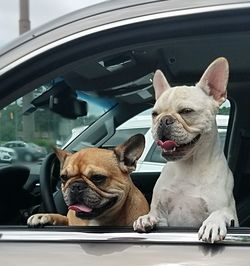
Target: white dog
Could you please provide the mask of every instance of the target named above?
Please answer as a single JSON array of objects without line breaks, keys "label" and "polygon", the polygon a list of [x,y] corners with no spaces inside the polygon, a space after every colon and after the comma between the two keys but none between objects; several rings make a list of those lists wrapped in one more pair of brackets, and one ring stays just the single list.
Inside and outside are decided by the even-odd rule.
[{"label": "white dog", "polygon": [[220,105],[225,101],[229,69],[227,60],[223,58],[218,58],[209,66],[196,86],[184,86],[170,87],[161,70],[156,71],[153,82],[156,100],[152,113],[152,133],[155,140],[162,150],[162,156],[168,161],[163,170],[154,188],[150,212],[146,215],[139,217],[134,223],[134,230],[145,232],[151,230],[155,225],[172,226],[200,227],[198,234],[199,239],[212,243],[225,238],[228,226],[234,221],[234,225],[238,227],[238,222],[233,194],[233,177],[226,160],[219,139],[216,121],[216,114]]}]

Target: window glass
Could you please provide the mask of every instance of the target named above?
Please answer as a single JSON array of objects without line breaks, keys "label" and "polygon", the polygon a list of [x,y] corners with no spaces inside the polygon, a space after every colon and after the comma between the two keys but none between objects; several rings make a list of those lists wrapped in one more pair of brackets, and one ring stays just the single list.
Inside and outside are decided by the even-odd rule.
[{"label": "window glass", "polygon": [[140,133],[145,135],[149,129],[151,125],[151,109],[150,109],[141,113],[130,119],[118,127],[117,128],[115,134],[102,146],[105,147],[114,147],[124,142],[132,136],[136,134]]},{"label": "window glass", "polygon": [[[58,80],[58,78],[37,88],[23,97],[16,100],[0,111],[0,146],[5,148],[5,152],[9,153],[9,157],[2,157],[0,163],[13,163],[16,161],[21,162],[31,168],[31,173],[39,174],[41,160],[51,151],[53,146],[61,147],[67,142],[71,141],[91,124],[102,116],[108,110],[115,104],[110,101],[102,100],[102,101],[76,90],[76,98],[80,101],[80,105],[86,102],[87,108],[87,114],[81,115],[75,118],[66,118],[59,114],[56,106],[58,98],[54,97],[54,112],[51,111],[50,102],[51,98],[50,94]],[[68,105],[62,105],[63,110],[67,113],[72,107]],[[65,88],[62,86],[61,91]],[[59,79],[60,83],[63,80]]]},{"label": "window glass", "polygon": [[166,162],[164,158],[161,155],[161,151],[160,147],[155,144],[157,143],[152,143],[152,145],[150,149],[145,158],[145,161],[147,161],[159,163],[164,163]]},{"label": "window glass", "polygon": [[116,146],[124,142],[132,136],[138,134],[138,133],[145,134],[148,130],[148,128],[135,128],[129,129],[130,128],[126,129],[117,129],[115,134],[102,146],[106,148],[111,148]]}]

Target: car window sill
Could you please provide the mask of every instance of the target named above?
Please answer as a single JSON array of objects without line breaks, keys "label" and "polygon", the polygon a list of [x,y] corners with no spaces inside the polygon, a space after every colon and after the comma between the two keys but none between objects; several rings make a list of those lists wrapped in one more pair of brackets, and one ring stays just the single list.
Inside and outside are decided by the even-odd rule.
[{"label": "car window sill", "polygon": [[[198,229],[194,228],[163,228],[155,230],[150,233],[141,233],[133,232],[132,228],[126,227],[117,228],[111,227],[64,227],[60,226],[56,227],[52,226],[47,226],[43,228],[29,228],[25,226],[0,226],[0,242],[21,242],[76,242],[121,243],[146,244],[189,244],[193,245],[202,244],[203,242],[198,239],[197,233]],[[250,245],[250,228],[229,228],[225,240],[218,243],[222,245]]]}]

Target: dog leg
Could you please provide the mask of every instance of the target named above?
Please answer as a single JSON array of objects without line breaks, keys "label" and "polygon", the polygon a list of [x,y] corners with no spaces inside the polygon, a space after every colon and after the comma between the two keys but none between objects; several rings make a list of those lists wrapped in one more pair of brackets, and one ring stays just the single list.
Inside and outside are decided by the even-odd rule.
[{"label": "dog leg", "polygon": [[[159,226],[168,226],[168,220],[167,222],[168,213],[167,209],[163,207],[161,201],[162,203],[161,197],[162,197],[161,193],[153,193],[152,201],[150,206],[150,210],[148,214],[139,217],[133,224],[134,231],[143,232],[148,232],[152,230],[156,225]],[[161,187],[161,175],[155,184],[154,191],[160,191],[159,187]]]},{"label": "dog leg", "polygon": [[209,216],[202,224],[198,232],[198,238],[206,242],[212,243],[223,240],[225,237],[227,233],[227,227],[231,225],[232,221],[236,222],[235,223],[235,226],[239,226],[238,225],[237,217],[235,220],[235,216],[231,208],[223,208],[223,209],[212,212]]},{"label": "dog leg", "polygon": [[33,215],[27,220],[27,224],[32,227],[34,227],[46,225],[50,224],[51,225],[68,225],[68,218],[65,216],[58,214],[45,214],[41,213],[43,214],[37,214]]}]

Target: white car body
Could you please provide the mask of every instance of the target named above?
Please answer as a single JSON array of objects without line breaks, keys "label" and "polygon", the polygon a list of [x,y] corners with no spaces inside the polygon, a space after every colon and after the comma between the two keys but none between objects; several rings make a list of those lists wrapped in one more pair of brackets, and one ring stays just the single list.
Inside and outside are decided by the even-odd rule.
[{"label": "white car body", "polygon": [[17,159],[17,154],[15,150],[11,148],[4,147],[0,147],[0,152],[3,153],[7,153],[11,158],[11,162],[16,161]]},{"label": "white car body", "polygon": [[9,154],[8,152],[0,150],[0,162],[3,163],[12,163],[12,158]]}]

